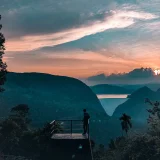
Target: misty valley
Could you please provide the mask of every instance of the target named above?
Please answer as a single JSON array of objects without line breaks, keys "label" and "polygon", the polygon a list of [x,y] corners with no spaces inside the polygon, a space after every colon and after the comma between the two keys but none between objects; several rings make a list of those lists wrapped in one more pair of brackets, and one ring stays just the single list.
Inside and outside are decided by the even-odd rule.
[{"label": "misty valley", "polygon": [[[117,137],[121,137],[122,133],[121,127],[121,123],[119,119],[123,113],[130,114],[133,127],[129,132],[130,135],[137,133],[141,134],[147,131],[148,128],[147,123],[147,118],[150,114],[146,111],[152,107],[148,104],[144,103],[145,98],[149,98],[153,101],[159,100],[160,98],[159,90],[155,91],[152,90],[146,86],[136,89],[131,92],[127,94],[101,94],[99,89],[97,94],[93,87],[89,87],[80,81],[73,78],[36,73],[7,73],[7,80],[4,86],[6,91],[1,94],[1,108],[0,117],[2,121],[9,116],[12,108],[20,104],[27,104],[30,110],[29,117],[31,121],[30,125],[34,128],[42,128],[48,121],[48,123],[54,120],[60,120],[64,119],[68,120],[73,119],[82,120],[83,116],[82,112],[85,107],[90,115],[90,136],[96,145],[97,146],[101,144],[108,148],[108,143],[109,145],[111,139],[115,139]],[[110,92],[112,91],[108,89],[112,86],[107,85],[107,91]],[[117,87],[116,92],[119,89]]]}]

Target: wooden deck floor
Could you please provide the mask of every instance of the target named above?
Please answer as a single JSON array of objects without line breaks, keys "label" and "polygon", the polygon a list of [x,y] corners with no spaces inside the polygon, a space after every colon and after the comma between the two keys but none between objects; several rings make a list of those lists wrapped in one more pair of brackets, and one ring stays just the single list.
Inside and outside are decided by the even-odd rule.
[{"label": "wooden deck floor", "polygon": [[88,137],[88,135],[84,135],[75,133],[71,134],[53,134],[51,138],[54,139],[87,139]]}]

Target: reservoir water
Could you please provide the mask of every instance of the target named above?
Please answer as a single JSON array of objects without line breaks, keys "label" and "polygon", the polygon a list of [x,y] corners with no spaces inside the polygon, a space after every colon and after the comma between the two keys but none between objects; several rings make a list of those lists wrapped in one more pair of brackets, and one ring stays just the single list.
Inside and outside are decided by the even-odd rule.
[{"label": "reservoir water", "polygon": [[128,94],[98,94],[97,96],[99,99],[108,98],[127,98]]}]

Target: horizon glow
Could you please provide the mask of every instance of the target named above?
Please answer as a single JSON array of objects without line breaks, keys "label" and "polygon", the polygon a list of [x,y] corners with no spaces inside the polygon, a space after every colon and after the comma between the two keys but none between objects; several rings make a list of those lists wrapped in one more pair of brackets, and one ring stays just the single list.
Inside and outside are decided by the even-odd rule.
[{"label": "horizon glow", "polygon": [[157,70],[154,70],[155,75],[160,75],[160,69],[155,69]]}]

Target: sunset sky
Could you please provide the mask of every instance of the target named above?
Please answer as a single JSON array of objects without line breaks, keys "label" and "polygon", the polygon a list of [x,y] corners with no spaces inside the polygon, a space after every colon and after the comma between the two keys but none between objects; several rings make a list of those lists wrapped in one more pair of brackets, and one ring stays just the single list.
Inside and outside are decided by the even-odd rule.
[{"label": "sunset sky", "polygon": [[2,21],[3,27],[2,31],[6,38],[6,53],[4,58],[8,65],[8,70],[18,72],[41,72],[75,77],[80,78],[102,73],[108,74],[112,73],[125,72],[129,71],[135,68],[146,67],[150,67],[154,69],[160,68],[160,0],[11,0],[1,0],[0,5],[0,13],[2,16]]}]

